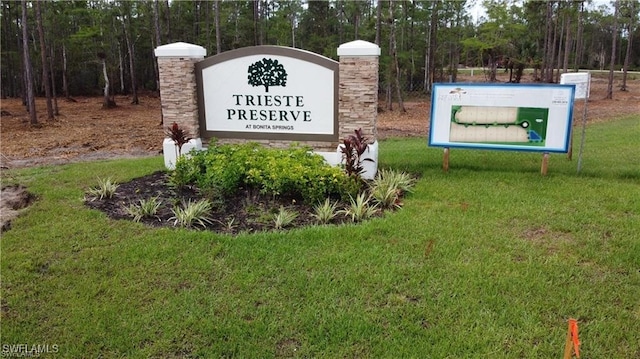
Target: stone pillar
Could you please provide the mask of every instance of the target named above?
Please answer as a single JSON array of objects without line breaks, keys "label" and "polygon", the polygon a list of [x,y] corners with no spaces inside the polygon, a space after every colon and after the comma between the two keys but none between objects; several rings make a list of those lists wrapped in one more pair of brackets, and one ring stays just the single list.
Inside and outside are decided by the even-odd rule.
[{"label": "stone pillar", "polygon": [[378,91],[378,75],[380,48],[375,44],[360,40],[357,40],[340,45],[337,50],[340,64],[339,75],[339,118],[340,124],[339,135],[341,139],[361,127],[366,137],[375,141],[377,137],[377,121]]},{"label": "stone pillar", "polygon": [[363,135],[373,142],[369,145],[369,151],[366,156],[375,162],[364,161],[365,172],[363,178],[372,179],[377,171],[378,152],[377,131],[378,83],[378,76],[380,48],[375,44],[360,40],[357,40],[340,45],[337,50],[340,64],[339,73],[339,134],[340,140],[360,128],[363,130]]},{"label": "stone pillar", "polygon": [[[163,120],[163,126],[165,130],[175,122],[188,133],[193,140],[183,146],[182,153],[186,153],[194,148],[202,149],[202,145],[200,137],[195,70],[195,63],[203,59],[207,52],[203,47],[182,42],[178,42],[160,46],[155,49],[155,54],[157,58],[159,71],[161,107]],[[165,164],[169,169],[173,168],[178,155],[172,140],[165,137],[163,145]]]}]

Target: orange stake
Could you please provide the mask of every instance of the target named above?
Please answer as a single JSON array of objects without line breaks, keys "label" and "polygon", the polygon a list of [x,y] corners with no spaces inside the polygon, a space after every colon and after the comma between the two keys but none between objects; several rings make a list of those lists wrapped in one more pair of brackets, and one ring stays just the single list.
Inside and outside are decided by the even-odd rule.
[{"label": "orange stake", "polygon": [[567,336],[565,344],[564,359],[570,359],[572,356],[572,352],[575,352],[576,358],[580,358],[579,349],[580,343],[578,335],[578,327],[576,319],[570,318],[568,322],[568,329]]}]

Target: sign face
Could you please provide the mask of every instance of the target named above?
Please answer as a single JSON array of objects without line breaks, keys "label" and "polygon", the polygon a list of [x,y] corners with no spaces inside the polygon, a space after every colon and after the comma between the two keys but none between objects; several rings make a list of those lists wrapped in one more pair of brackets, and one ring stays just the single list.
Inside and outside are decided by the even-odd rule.
[{"label": "sign face", "polygon": [[338,138],[338,62],[310,52],[291,48],[272,46],[257,46],[230,51],[208,58],[196,64],[201,134],[206,137],[257,139],[334,141]]},{"label": "sign face", "polygon": [[575,85],[558,85],[466,84],[455,83],[453,84],[434,84],[432,94],[429,146],[549,152],[568,152]]},{"label": "sign face", "polygon": [[588,99],[590,94],[590,73],[580,72],[582,73],[565,73],[561,74],[560,84],[573,84],[576,86],[575,95],[575,99]]}]

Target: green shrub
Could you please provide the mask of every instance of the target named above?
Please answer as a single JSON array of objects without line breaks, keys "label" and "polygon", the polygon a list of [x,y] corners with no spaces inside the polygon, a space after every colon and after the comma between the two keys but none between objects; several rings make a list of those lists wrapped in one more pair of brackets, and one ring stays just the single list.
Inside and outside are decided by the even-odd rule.
[{"label": "green shrub", "polygon": [[340,197],[345,198],[358,192],[360,188],[359,184],[352,180],[339,168],[327,164],[320,155],[313,154],[309,148],[295,145],[287,149],[276,149],[266,148],[256,143],[218,145],[214,143],[205,151],[194,153],[188,158],[180,158],[171,176],[171,183],[177,186],[195,185],[203,192],[211,191],[225,195],[234,194],[239,188],[255,189],[264,195],[279,196],[285,195],[299,197],[312,204],[328,197]]}]

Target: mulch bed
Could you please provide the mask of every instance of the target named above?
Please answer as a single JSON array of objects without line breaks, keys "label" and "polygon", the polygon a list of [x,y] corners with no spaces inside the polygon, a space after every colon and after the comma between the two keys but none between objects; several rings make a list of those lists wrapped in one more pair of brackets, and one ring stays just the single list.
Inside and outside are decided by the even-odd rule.
[{"label": "mulch bed", "polygon": [[[204,227],[194,227],[200,229],[229,234],[250,233],[264,231],[271,231],[275,229],[273,217],[282,206],[289,210],[298,213],[297,217],[286,229],[317,225],[313,216],[313,206],[305,203],[301,198],[265,196],[252,189],[241,188],[233,196],[212,200],[214,204],[214,209],[208,217],[212,222]],[[119,184],[115,195],[108,199],[87,198],[86,205],[91,208],[99,210],[107,214],[110,218],[120,220],[132,220],[132,216],[127,213],[126,208],[132,204],[139,204],[141,200],[147,200],[155,196],[163,203],[156,216],[149,218],[144,218],[141,222],[153,227],[174,227],[172,207],[183,203],[194,202],[206,197],[195,188],[191,187],[177,189],[170,185],[168,179],[168,173],[164,171],[159,171],[152,174],[134,179],[130,182]],[[338,216],[330,223],[337,224],[346,222],[348,218]]]}]

